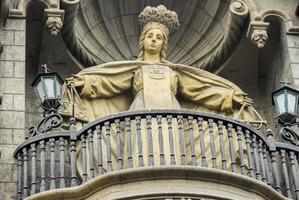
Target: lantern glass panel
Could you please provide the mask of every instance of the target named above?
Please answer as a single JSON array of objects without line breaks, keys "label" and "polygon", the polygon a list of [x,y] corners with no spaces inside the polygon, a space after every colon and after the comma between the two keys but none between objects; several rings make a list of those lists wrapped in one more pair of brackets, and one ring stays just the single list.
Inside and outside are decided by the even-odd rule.
[{"label": "lantern glass panel", "polygon": [[296,95],[292,93],[288,93],[287,95],[288,107],[288,112],[292,113],[296,113],[296,109],[295,111],[296,105]]},{"label": "lantern glass panel", "polygon": [[37,93],[39,97],[41,102],[43,102],[45,98],[45,95],[43,86],[43,82],[41,81],[39,81],[36,87]]},{"label": "lantern glass panel", "polygon": [[279,115],[286,112],[286,105],[285,101],[286,101],[285,95],[284,93],[280,93],[278,94],[273,98],[276,98],[276,105],[277,111],[277,115]]},{"label": "lantern glass panel", "polygon": [[45,93],[46,91],[47,98],[54,99],[56,95],[55,94],[55,89],[56,89],[55,85],[55,81],[54,81],[53,77],[48,77],[44,79],[45,89]]},{"label": "lantern glass panel", "polygon": [[61,98],[61,95],[62,91],[61,93],[62,84],[59,80],[58,81],[56,77],[55,79],[56,81],[55,86],[56,84],[56,96],[57,98]]}]

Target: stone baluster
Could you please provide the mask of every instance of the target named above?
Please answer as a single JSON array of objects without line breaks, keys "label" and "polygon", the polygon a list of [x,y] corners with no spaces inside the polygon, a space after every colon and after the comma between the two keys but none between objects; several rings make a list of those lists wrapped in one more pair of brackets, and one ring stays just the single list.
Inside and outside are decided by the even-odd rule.
[{"label": "stone baluster", "polygon": [[59,139],[59,143],[60,149],[59,147],[60,153],[59,165],[60,169],[60,181],[59,179],[60,184],[60,188],[65,188],[65,155],[66,157],[65,152],[65,139],[62,137],[60,137]]},{"label": "stone baluster", "polygon": [[111,140],[110,135],[111,137],[111,131],[110,122],[108,121],[103,125],[105,125],[106,137],[106,150],[107,156],[106,154],[107,162],[107,172],[111,172],[112,170],[112,165],[111,148]]},{"label": "stone baluster", "polygon": [[152,119],[151,115],[146,115],[146,122],[147,132],[148,148],[148,152],[149,152],[148,156],[149,162],[148,161],[149,165],[149,166],[153,166],[155,165],[154,160],[153,144],[152,129]]},{"label": "stone baluster", "polygon": [[273,135],[271,130],[267,130],[267,139],[269,144],[269,148],[271,161],[272,169],[272,173],[274,181],[274,188],[277,192],[282,193],[281,191],[280,182],[280,177],[278,169],[277,161],[276,157],[277,151],[274,142]]},{"label": "stone baluster", "polygon": [[46,185],[45,168],[45,142],[46,141],[42,140],[40,142],[40,152],[41,150],[40,157],[41,162],[40,167],[41,180],[40,187],[40,192],[42,192],[46,190]]},{"label": "stone baluster", "polygon": [[288,172],[286,160],[286,151],[284,149],[280,149],[280,153],[281,161],[282,170],[285,186],[285,192],[288,198],[292,198],[291,190],[290,185]]},{"label": "stone baluster", "polygon": [[163,119],[161,115],[159,115],[157,116],[158,132],[158,139],[159,143],[160,159],[160,165],[165,165],[165,161],[164,146],[163,136],[162,129],[162,121]]},{"label": "stone baluster", "polygon": [[125,131],[127,139],[127,154],[128,164],[128,168],[133,168],[133,151],[131,129],[131,120],[128,116],[126,119],[125,117]]},{"label": "stone baluster", "polygon": [[236,160],[235,151],[233,139],[233,128],[232,124],[228,124],[227,126],[228,126],[227,130],[228,134],[229,148],[231,163],[231,171],[236,173],[237,172],[236,165]]},{"label": "stone baluster", "polygon": [[49,141],[50,145],[50,180],[51,178],[50,183],[50,190],[52,190],[56,188],[55,181],[55,138],[51,138]]},{"label": "stone baluster", "polygon": [[197,121],[198,125],[198,131],[200,143],[201,155],[202,167],[208,167],[208,164],[206,158],[205,147],[205,143],[203,131],[203,118],[199,117],[198,117]]},{"label": "stone baluster", "polygon": [[94,146],[93,135],[94,133],[92,129],[89,129],[88,132],[88,142],[89,158],[89,179],[91,179],[95,177],[95,168],[94,151]]},{"label": "stone baluster", "polygon": [[87,182],[87,177],[88,179],[87,172],[87,150],[85,133],[82,134],[80,139],[81,139],[82,146],[81,150],[82,166],[82,179],[83,183]]},{"label": "stone baluster", "polygon": [[244,153],[242,139],[243,133],[242,129],[239,125],[237,128],[237,137],[238,145],[238,149],[240,160],[241,173],[246,176],[247,174],[245,167],[245,164]]},{"label": "stone baluster", "polygon": [[194,135],[193,122],[193,116],[188,115],[190,116],[188,116],[188,120],[189,136],[190,150],[191,156],[190,154],[191,158],[191,162],[193,166],[197,166],[196,158],[195,147]]},{"label": "stone baluster", "polygon": [[181,156],[180,155],[181,159],[181,165],[185,165],[187,164],[186,157],[186,153],[184,137],[183,121],[183,117],[182,115],[178,115],[177,119],[178,123],[179,139],[180,150]]},{"label": "stone baluster", "polygon": [[136,124],[137,141],[138,147],[138,166],[140,167],[144,166],[144,162],[143,149],[142,137],[141,124],[141,118],[140,116],[136,116],[135,120]]},{"label": "stone baluster", "polygon": [[23,169],[22,171],[23,166],[22,157],[21,153],[18,153],[17,156],[18,174],[18,178],[17,193],[17,199],[20,200],[22,197],[22,173]]},{"label": "stone baluster", "polygon": [[76,148],[77,142],[77,134],[75,126],[76,122],[74,118],[71,118],[70,121],[70,154],[71,172],[71,187],[77,186],[78,185],[77,178],[78,180],[77,173],[77,155],[76,157],[77,152]]},{"label": "stone baluster", "polygon": [[102,128],[99,124],[98,126],[96,126],[97,141],[98,155],[98,175],[102,175],[104,173],[103,164],[103,155],[102,138]]},{"label": "stone baluster", "polygon": [[123,169],[123,162],[122,153],[122,149],[121,134],[120,121],[121,120],[117,119],[113,122],[115,123],[116,133],[117,150],[117,168],[118,170]]},{"label": "stone baluster", "polygon": [[37,144],[33,143],[29,146],[31,146],[31,186],[30,195],[32,195],[36,194],[36,151],[37,153],[36,145]]},{"label": "stone baluster", "polygon": [[176,165],[175,155],[174,148],[173,130],[173,128],[172,115],[167,115],[168,132],[169,136],[169,140],[170,156],[170,164],[172,165]]},{"label": "stone baluster", "polygon": [[223,123],[222,121],[218,121],[218,128],[219,140],[220,146],[221,158],[222,168],[223,170],[227,170],[227,165],[226,154],[224,141],[223,132]]},{"label": "stone baluster", "polygon": [[245,132],[245,141],[246,145],[247,155],[249,166],[249,176],[253,178],[255,178],[254,168],[254,164],[253,159],[254,159],[252,155],[251,141],[250,138],[250,132],[251,131],[247,130]]},{"label": "stone baluster", "polygon": [[262,147],[263,143],[261,139],[259,137],[258,142],[258,152],[260,163],[261,169],[261,173],[262,181],[267,184],[266,175],[266,170],[264,161],[263,156],[263,151]]},{"label": "stone baluster", "polygon": [[255,166],[256,178],[256,179],[261,181],[262,180],[261,171],[260,163],[259,159],[257,146],[256,135],[254,134],[252,134],[252,143],[253,153]]},{"label": "stone baluster", "polygon": [[292,174],[294,184],[295,188],[295,193],[296,199],[299,199],[299,189],[298,178],[299,176],[296,170],[296,164],[294,164],[299,162],[297,161],[295,153],[292,151],[289,152],[290,163],[290,167]]}]

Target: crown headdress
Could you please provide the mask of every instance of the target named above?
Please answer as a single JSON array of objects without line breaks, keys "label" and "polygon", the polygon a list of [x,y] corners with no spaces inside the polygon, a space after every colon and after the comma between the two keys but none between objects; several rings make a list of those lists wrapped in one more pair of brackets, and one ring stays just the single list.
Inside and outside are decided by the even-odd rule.
[{"label": "crown headdress", "polygon": [[159,26],[163,28],[167,29],[167,31],[171,33],[175,31],[179,27],[179,23],[177,15],[174,11],[167,10],[165,6],[161,5],[157,6],[159,7],[151,7],[149,6],[145,7],[141,14],[140,14],[138,18],[139,22],[143,27],[144,28],[147,26]]}]

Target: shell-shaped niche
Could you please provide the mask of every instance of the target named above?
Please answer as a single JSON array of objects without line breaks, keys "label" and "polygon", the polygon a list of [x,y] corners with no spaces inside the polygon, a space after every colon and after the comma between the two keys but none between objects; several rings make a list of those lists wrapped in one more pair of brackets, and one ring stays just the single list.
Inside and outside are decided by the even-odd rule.
[{"label": "shell-shaped niche", "polygon": [[221,66],[230,55],[238,42],[243,32],[244,23],[248,13],[248,9],[246,5],[243,1],[217,0],[154,0],[97,0],[82,0],[77,2],[76,7],[68,1],[65,1],[62,6],[66,10],[65,23],[62,33],[66,43],[72,54],[86,67],[107,62],[123,60],[135,60],[138,54],[138,41],[141,28],[138,22],[138,16],[146,6],[154,6],[163,5],[167,8],[176,12],[180,23],[180,27],[175,33],[170,36],[167,54],[167,60],[213,71]]}]

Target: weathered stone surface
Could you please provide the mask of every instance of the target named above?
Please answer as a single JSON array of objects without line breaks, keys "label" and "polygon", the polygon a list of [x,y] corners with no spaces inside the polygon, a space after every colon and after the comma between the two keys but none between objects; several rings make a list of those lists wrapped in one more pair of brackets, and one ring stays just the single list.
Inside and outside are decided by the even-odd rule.
[{"label": "weathered stone surface", "polygon": [[19,61],[25,61],[25,47],[23,46],[4,46],[3,51],[3,53],[1,55],[1,60]]},{"label": "weathered stone surface", "polygon": [[3,93],[25,94],[25,79],[19,78],[3,78],[2,81],[3,79],[2,85],[3,83]]},{"label": "weathered stone surface", "polygon": [[18,145],[24,142],[25,140],[25,130],[23,129],[14,129],[12,133],[12,140],[13,140],[11,144],[16,144]]},{"label": "weathered stone surface", "polygon": [[13,77],[14,63],[11,61],[1,61],[0,65],[1,67],[1,77]]},{"label": "weathered stone surface", "polygon": [[[15,162],[15,160],[13,158],[13,154],[15,150],[17,147],[17,145],[1,145],[0,150],[1,152],[0,163],[5,164],[14,164]],[[6,173],[11,173],[10,171]],[[1,166],[0,168],[1,169]],[[1,171],[3,170],[0,170]]]},{"label": "weathered stone surface", "polygon": [[18,176],[17,178],[18,172],[18,168],[17,164],[13,164],[11,165],[10,165],[12,173],[10,174],[12,175],[11,180],[13,182],[17,182]]},{"label": "weathered stone surface", "polygon": [[3,95],[2,104],[0,106],[0,110],[13,110],[13,95],[11,94],[5,94]]},{"label": "weathered stone surface", "polygon": [[3,45],[13,45],[14,43],[14,31],[4,31],[3,30],[2,35],[1,41]]},{"label": "weathered stone surface", "polygon": [[291,66],[293,78],[299,78],[299,64],[291,64]]},{"label": "weathered stone surface", "polygon": [[1,128],[15,128],[20,129],[25,128],[25,112],[17,111],[0,111],[0,122]]},{"label": "weathered stone surface", "polygon": [[15,31],[14,40],[14,44],[17,45],[25,45],[25,31]]},{"label": "weathered stone surface", "polygon": [[12,129],[0,129],[0,144],[12,144],[13,140],[13,133]]},{"label": "weathered stone surface", "polygon": [[299,88],[299,79],[294,79],[294,84],[296,88]]},{"label": "weathered stone surface", "polygon": [[299,63],[299,49],[297,48],[290,48],[288,49],[289,51],[289,58],[291,63]]},{"label": "weathered stone surface", "polygon": [[[0,164],[0,178],[1,182],[11,182],[12,178],[11,167],[13,167],[9,164]],[[2,155],[1,156],[2,158]]]},{"label": "weathered stone surface", "polygon": [[17,187],[16,183],[0,183],[0,187],[1,199],[6,200],[13,200],[17,198],[15,196]]},{"label": "weathered stone surface", "polygon": [[25,95],[16,95],[18,94],[14,95],[14,100],[13,98],[14,102],[13,100],[14,106],[13,104],[13,109],[17,111],[25,111]]},{"label": "weathered stone surface", "polygon": [[298,47],[297,48],[299,47],[299,43],[298,36],[296,35],[286,35],[287,43],[288,47],[290,48],[294,48]]},{"label": "weathered stone surface", "polygon": [[24,78],[25,76],[25,62],[16,62],[18,61],[14,62],[14,77],[20,78]]},{"label": "weathered stone surface", "polygon": [[25,30],[26,23],[25,19],[8,19],[6,22],[6,24],[4,28],[4,30]]}]

